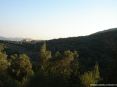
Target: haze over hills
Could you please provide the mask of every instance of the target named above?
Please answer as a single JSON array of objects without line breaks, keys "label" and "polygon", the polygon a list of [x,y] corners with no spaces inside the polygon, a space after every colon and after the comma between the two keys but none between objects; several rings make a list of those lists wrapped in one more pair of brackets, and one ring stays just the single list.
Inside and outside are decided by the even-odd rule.
[{"label": "haze over hills", "polygon": [[6,37],[0,36],[0,40],[11,41],[16,41],[29,40],[33,40],[30,38],[24,38],[16,37],[10,38],[12,37]]},{"label": "haze over hills", "polygon": [[[35,39],[30,38],[26,38],[16,37],[8,37],[0,36],[0,40],[11,41],[20,41],[25,40],[30,41]],[[101,33],[114,32],[115,31],[116,33],[117,28],[113,28],[111,29],[100,31],[86,36],[88,36],[93,35]],[[64,37],[56,39],[46,40],[49,41],[62,39],[74,38],[78,38],[76,37],[71,37],[63,38]],[[80,37],[82,36],[77,36]],[[35,40],[38,41],[40,40]],[[43,39],[43,41],[44,41],[44,40]]]}]

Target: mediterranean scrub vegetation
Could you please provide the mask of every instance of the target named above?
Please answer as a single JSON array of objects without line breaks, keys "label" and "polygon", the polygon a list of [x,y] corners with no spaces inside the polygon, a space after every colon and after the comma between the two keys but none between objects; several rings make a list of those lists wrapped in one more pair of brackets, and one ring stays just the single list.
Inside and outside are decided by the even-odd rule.
[{"label": "mediterranean scrub vegetation", "polygon": [[91,84],[100,84],[100,83],[104,84],[109,83],[113,83],[111,84],[117,83],[117,53],[117,34],[117,30],[115,29],[103,32],[96,33],[88,36],[78,37],[69,38],[57,39],[46,41],[40,41],[35,43],[31,42],[25,42],[5,41],[0,41],[0,87],[91,87]]},{"label": "mediterranean scrub vegetation", "polygon": [[78,59],[79,55],[77,51],[74,50],[74,51],[67,50],[63,52],[56,51],[58,52],[53,53],[47,49],[46,43],[45,43],[40,47],[39,54],[39,60],[40,61],[36,62],[31,61],[29,57],[25,54],[14,54],[10,55],[10,56],[6,54],[5,49],[6,49],[4,45],[2,43],[0,46],[1,46],[0,59],[0,87],[77,87],[79,86],[90,87],[90,84],[97,83],[100,81],[99,65],[97,64],[89,71],[82,73],[80,71],[80,65]]}]

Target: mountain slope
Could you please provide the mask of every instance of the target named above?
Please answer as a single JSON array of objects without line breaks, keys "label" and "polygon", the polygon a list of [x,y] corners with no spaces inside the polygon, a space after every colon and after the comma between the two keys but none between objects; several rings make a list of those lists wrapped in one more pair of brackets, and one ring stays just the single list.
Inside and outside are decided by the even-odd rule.
[{"label": "mountain slope", "polygon": [[[79,61],[82,67],[82,70],[84,67],[84,71],[87,70],[89,70],[95,63],[99,63],[100,67],[100,71],[102,76],[104,77],[102,78],[108,81],[116,81],[117,81],[116,77],[114,80],[112,79],[117,76],[111,71],[117,72],[116,70],[117,62],[114,61],[117,61],[117,28],[113,28],[115,29],[110,29],[105,31],[97,32],[97,33],[86,36],[80,37],[76,37],[61,39],[47,41],[48,45],[52,51],[54,51],[61,50],[59,51],[68,50],[77,50],[79,53]],[[107,80],[109,76],[110,76],[110,80]]]}]

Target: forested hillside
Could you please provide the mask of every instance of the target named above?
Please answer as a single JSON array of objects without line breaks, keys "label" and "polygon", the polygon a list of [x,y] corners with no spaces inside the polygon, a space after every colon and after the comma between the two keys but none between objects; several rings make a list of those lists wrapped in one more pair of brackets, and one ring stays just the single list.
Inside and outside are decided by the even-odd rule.
[{"label": "forested hillside", "polygon": [[44,41],[30,42],[25,42],[5,41],[0,41],[1,45],[0,46],[0,73],[0,87],[90,87],[90,84],[99,83],[117,83],[117,74],[116,76],[117,70],[117,29],[115,28],[99,32],[86,36],[77,37],[63,38]]}]

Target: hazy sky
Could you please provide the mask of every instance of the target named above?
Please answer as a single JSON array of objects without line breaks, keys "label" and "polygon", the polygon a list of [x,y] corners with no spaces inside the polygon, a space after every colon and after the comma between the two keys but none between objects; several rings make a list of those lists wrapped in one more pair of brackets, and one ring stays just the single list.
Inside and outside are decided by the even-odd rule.
[{"label": "hazy sky", "polygon": [[0,0],[0,36],[13,37],[26,37],[36,39],[49,39],[65,37],[77,36],[90,34],[98,31],[105,30],[105,29],[117,27],[117,0]]}]

